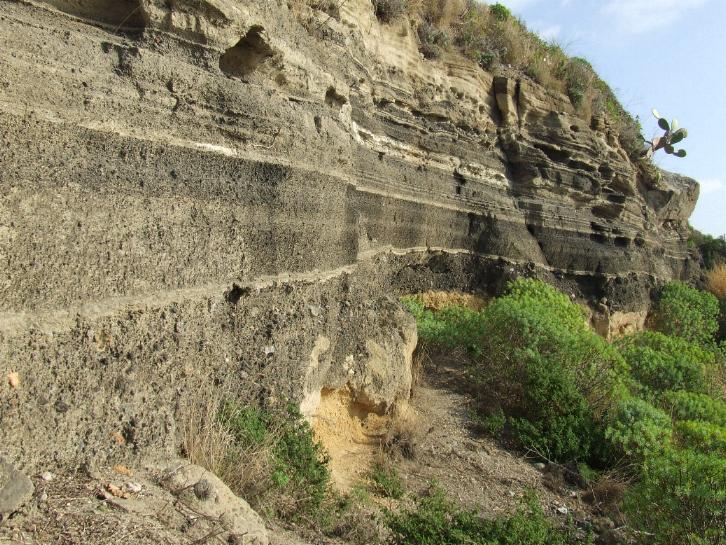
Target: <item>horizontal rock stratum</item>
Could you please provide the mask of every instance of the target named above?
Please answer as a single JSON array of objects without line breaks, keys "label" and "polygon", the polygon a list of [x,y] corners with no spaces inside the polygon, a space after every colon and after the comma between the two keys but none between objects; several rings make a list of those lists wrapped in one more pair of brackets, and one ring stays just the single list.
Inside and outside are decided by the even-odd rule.
[{"label": "horizontal rock stratum", "polygon": [[663,281],[690,276],[693,266],[686,247],[687,221],[699,193],[694,181],[668,173],[658,176],[631,161],[604,119],[581,120],[566,97],[549,92],[526,80],[492,75],[453,53],[437,61],[423,60],[408,22],[379,25],[369,0],[348,0],[335,18],[296,1],[236,2],[229,0],[49,0],[0,3],[0,372],[19,374],[20,386],[0,385],[0,455],[21,467],[177,453],[181,415],[209,391],[249,391],[264,404],[291,397],[313,418],[321,391],[348,388],[354,403],[382,414],[405,401],[410,385],[410,356],[416,341],[413,321],[396,302],[397,295],[432,289],[497,290],[518,274],[536,275],[587,301],[607,300],[608,312],[642,317],[652,290]]}]

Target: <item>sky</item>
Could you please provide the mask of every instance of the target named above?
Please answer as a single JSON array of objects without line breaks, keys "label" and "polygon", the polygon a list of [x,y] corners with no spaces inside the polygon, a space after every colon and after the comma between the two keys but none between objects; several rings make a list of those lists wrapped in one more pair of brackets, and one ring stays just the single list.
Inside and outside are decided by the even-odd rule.
[{"label": "sky", "polygon": [[646,139],[659,134],[656,120],[650,112],[655,107],[664,117],[677,119],[690,135],[678,146],[687,149],[688,156],[682,159],[668,156],[659,150],[655,159],[660,167],[695,178],[701,185],[700,197],[690,221],[700,231],[716,236],[726,235],[726,26],[726,0],[498,0],[522,18],[529,28],[548,40],[558,42],[569,55],[587,58],[601,77],[611,86],[626,109],[640,117]]}]

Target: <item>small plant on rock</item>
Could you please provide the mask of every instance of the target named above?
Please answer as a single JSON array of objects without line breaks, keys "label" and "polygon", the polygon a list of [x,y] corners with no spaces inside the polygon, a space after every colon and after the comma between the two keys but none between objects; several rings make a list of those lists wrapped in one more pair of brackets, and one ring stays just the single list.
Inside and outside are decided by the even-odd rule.
[{"label": "small plant on rock", "polygon": [[280,411],[264,411],[255,407],[242,406],[233,402],[225,402],[218,415],[219,424],[229,433],[231,441],[226,454],[229,465],[245,465],[247,457],[252,456],[266,459],[255,483],[250,483],[251,496],[259,495],[261,502],[271,507],[275,514],[284,518],[293,518],[300,515],[313,515],[317,513],[326,497],[330,475],[327,465],[328,457],[321,444],[315,441],[312,431],[295,406],[291,405]]},{"label": "small plant on rock", "polygon": [[679,143],[689,135],[685,128],[681,128],[677,119],[673,119],[670,123],[666,118],[662,117],[658,111],[653,108],[652,112],[654,116],[658,121],[658,125],[665,133],[661,136],[656,137],[650,142],[646,141],[649,146],[645,152],[646,157],[650,157],[661,148],[668,154],[682,158],[686,157],[687,153],[685,149],[680,149],[676,150],[674,146]]},{"label": "small plant on rock", "polygon": [[389,464],[384,462],[380,462],[375,465],[371,474],[371,478],[375,486],[376,490],[384,496],[389,498],[398,499],[402,498],[405,492],[403,484],[395,468]]},{"label": "small plant on rock", "polygon": [[425,22],[420,25],[417,30],[420,42],[420,50],[426,59],[435,59],[440,57],[449,46],[450,42],[449,34],[444,30],[437,27]]},{"label": "small plant on rock", "polygon": [[385,23],[389,23],[404,15],[408,11],[408,0],[373,0],[373,4],[376,16],[378,20]]},{"label": "small plant on rock", "polygon": [[500,3],[495,3],[488,8],[492,16],[497,20],[501,22],[507,21],[512,17],[512,13],[507,7]]}]

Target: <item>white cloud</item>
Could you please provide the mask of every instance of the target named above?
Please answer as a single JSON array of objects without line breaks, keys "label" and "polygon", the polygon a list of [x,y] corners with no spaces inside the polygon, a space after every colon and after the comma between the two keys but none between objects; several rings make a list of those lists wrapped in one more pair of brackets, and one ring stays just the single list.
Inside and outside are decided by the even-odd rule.
[{"label": "white cloud", "polygon": [[726,192],[726,183],[719,179],[705,179],[699,181],[701,194],[716,193]]},{"label": "white cloud", "polygon": [[601,11],[604,15],[613,17],[618,27],[622,30],[632,33],[644,33],[673,23],[686,11],[700,7],[710,0],[607,0]]}]

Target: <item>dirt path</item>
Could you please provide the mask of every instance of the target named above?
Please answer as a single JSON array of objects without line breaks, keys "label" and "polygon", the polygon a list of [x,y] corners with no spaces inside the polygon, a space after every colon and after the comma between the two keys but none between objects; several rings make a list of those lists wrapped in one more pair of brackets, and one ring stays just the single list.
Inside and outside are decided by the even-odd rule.
[{"label": "dirt path", "polygon": [[515,511],[527,489],[533,489],[537,491],[547,514],[563,517],[563,506],[571,513],[584,515],[584,508],[576,490],[567,487],[533,465],[534,461],[505,450],[495,440],[473,433],[469,413],[473,398],[462,389],[472,381],[455,353],[448,357],[436,356],[435,363],[427,362],[422,382],[415,388],[411,403],[417,418],[418,436],[414,459],[402,459],[397,468],[410,492],[423,493],[434,480],[445,490],[448,496],[471,508],[479,510],[487,517]]}]

